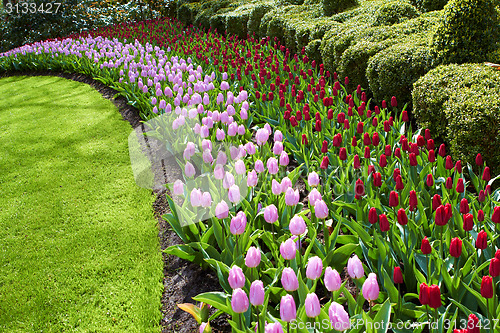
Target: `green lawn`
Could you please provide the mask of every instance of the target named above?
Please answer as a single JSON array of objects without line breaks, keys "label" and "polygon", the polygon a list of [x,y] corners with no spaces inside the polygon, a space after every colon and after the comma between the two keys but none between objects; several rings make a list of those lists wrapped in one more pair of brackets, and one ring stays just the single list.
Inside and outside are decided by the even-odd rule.
[{"label": "green lawn", "polygon": [[109,100],[103,99],[99,93],[87,85],[56,77],[14,77],[0,79],[0,332],[159,332],[162,285],[162,260],[159,248],[157,225],[152,212],[153,198],[150,191],[135,186],[129,159],[127,138],[132,129]]}]

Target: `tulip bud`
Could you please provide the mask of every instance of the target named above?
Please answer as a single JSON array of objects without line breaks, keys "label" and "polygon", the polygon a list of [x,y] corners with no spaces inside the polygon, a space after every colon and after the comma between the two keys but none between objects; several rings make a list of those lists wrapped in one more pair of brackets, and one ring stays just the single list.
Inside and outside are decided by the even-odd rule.
[{"label": "tulip bud", "polygon": [[246,227],[247,221],[246,215],[243,211],[239,211],[238,214],[231,219],[230,228],[230,230],[231,234],[236,235],[240,235],[244,233]]},{"label": "tulip bud", "polygon": [[250,299],[250,303],[254,306],[256,306],[263,305],[265,296],[265,290],[264,292],[263,282],[259,280],[256,280],[252,282],[249,293]]},{"label": "tulip bud", "polygon": [[320,219],[324,219],[328,217],[329,212],[328,208],[326,204],[323,200],[317,200],[314,206],[315,216]]},{"label": "tulip bud", "polygon": [[486,249],[487,245],[487,233],[483,230],[481,230],[478,234],[475,245],[476,248],[479,249],[483,250]]},{"label": "tulip bud", "polygon": [[330,267],[327,267],[325,271],[324,280],[325,287],[326,287],[328,291],[336,291],[340,289],[342,283],[341,278],[338,272]]},{"label": "tulip bud", "polygon": [[418,204],[418,200],[416,194],[417,193],[413,190],[411,190],[409,194],[410,195],[409,200],[409,210],[412,211],[416,208],[417,208]]},{"label": "tulip bud", "polygon": [[322,274],[323,265],[322,261],[318,256],[314,256],[314,257],[309,258],[306,269],[306,277],[312,280],[315,280],[319,278]]},{"label": "tulip bud", "polygon": [[370,224],[374,224],[378,222],[378,215],[375,207],[371,207],[369,211],[368,218],[368,220]]},{"label": "tulip bud", "polygon": [[345,331],[351,327],[349,316],[342,305],[336,302],[332,302],[328,310],[330,322],[331,327],[337,331]]},{"label": "tulip bud", "polygon": [[424,255],[430,254],[432,251],[432,249],[429,241],[426,235],[422,240],[421,245],[421,250]]},{"label": "tulip bud", "polygon": [[261,258],[261,254],[260,250],[253,246],[248,249],[245,259],[245,265],[248,267],[252,268],[256,267],[260,264]]},{"label": "tulip bud", "polygon": [[389,201],[389,206],[392,207],[397,207],[399,204],[398,192],[392,191],[390,192]]},{"label": "tulip bud", "polygon": [[456,237],[452,239],[450,243],[450,250],[449,248],[450,255],[456,258],[460,257],[462,252],[462,241],[457,237]]},{"label": "tulip bud", "polygon": [[496,223],[500,223],[500,206],[495,206],[494,209],[493,213],[491,217],[492,222]]},{"label": "tulip bud", "polygon": [[403,278],[402,272],[400,267],[398,266],[397,265],[394,269],[393,276],[393,282],[396,284],[400,284],[404,283]]},{"label": "tulip bud", "polygon": [[478,153],[475,160],[476,165],[480,166],[483,165],[483,161],[482,157],[480,153]]},{"label": "tulip bud", "polygon": [[[391,106],[393,107],[397,107],[397,101],[395,96],[392,96],[391,99]],[[408,120],[404,120],[402,121],[406,121]],[[402,111],[405,112],[407,111]]]},{"label": "tulip bud", "polygon": [[284,259],[287,260],[291,260],[295,258],[296,254],[297,247],[295,242],[291,237],[284,242],[280,244],[280,252]]},{"label": "tulip bud", "polygon": [[416,154],[415,153],[411,153],[410,152],[409,157],[410,166],[417,166],[418,163],[416,158]]},{"label": "tulip bud", "polygon": [[320,168],[324,170],[326,170],[327,169],[329,164],[329,160],[328,156],[324,156],[320,165]]},{"label": "tulip bud", "polygon": [[215,214],[218,219],[223,219],[228,217],[229,213],[229,208],[227,204],[223,199],[219,204],[218,203],[215,210]]},{"label": "tulip bud", "polygon": [[345,161],[347,158],[347,152],[345,147],[341,147],[339,153],[339,158],[343,161]]},{"label": "tulip bud", "polygon": [[494,257],[490,260],[489,272],[492,277],[496,277],[500,275],[500,261],[498,258]]},{"label": "tulip bud", "polygon": [[464,182],[463,178],[459,178],[456,186],[456,191],[459,193],[463,193],[465,189],[464,186]]},{"label": "tulip bud", "polygon": [[273,223],[277,221],[279,216],[278,217],[278,212],[276,207],[274,204],[270,204],[272,205],[267,206],[264,211],[264,218],[267,223]]},{"label": "tulip bud", "polygon": [[480,209],[481,210],[478,210],[477,216],[477,220],[481,222],[484,221],[485,215],[484,216],[484,211]]},{"label": "tulip bud", "polygon": [[364,283],[362,287],[362,293],[364,298],[368,301],[373,301],[377,299],[379,295],[379,287],[376,275],[375,273],[370,273]]},{"label": "tulip bud", "polygon": [[308,177],[308,182],[309,186],[314,187],[318,186],[320,181],[319,175],[315,172],[314,171],[310,173]]},{"label": "tulip bud", "polygon": [[406,225],[408,222],[408,218],[406,212],[404,208],[400,208],[397,213],[398,223],[401,225]]},{"label": "tulip bud", "polygon": [[441,207],[441,198],[439,194],[435,194],[433,197],[432,206],[433,211],[435,211],[440,205]]},{"label": "tulip bud", "polygon": [[463,216],[463,227],[464,231],[471,231],[473,227],[474,223],[473,219],[473,215],[469,213],[468,213]]},{"label": "tulip bud", "polygon": [[430,301],[429,287],[426,283],[422,283],[420,286],[419,300],[422,305],[428,305]]},{"label": "tulip bud", "polygon": [[321,309],[320,303],[318,297],[315,293],[310,293],[306,296],[305,303],[305,307],[306,315],[310,318],[314,318],[320,315]]},{"label": "tulip bud", "polygon": [[304,221],[304,219],[300,216],[296,215],[290,220],[289,229],[292,234],[293,235],[297,235],[297,236],[301,235],[306,231],[307,227]]},{"label": "tulip bud", "polygon": [[491,276],[483,276],[482,279],[480,291],[481,291],[481,296],[485,298],[492,298],[494,294],[493,285],[493,281]]},{"label": "tulip bud", "polygon": [[246,312],[249,306],[249,302],[248,298],[246,294],[242,289],[238,288],[233,290],[232,298],[231,301],[231,305],[233,312],[238,313],[242,313]]},{"label": "tulip bud", "polygon": [[445,144],[441,144],[439,148],[438,153],[440,156],[444,158],[446,155],[446,151]]},{"label": "tulip bud", "polygon": [[448,170],[451,170],[453,168],[453,164],[451,156],[447,155],[449,156],[446,156],[445,164],[445,168]]},{"label": "tulip bud", "polygon": [[355,278],[357,279],[361,278],[364,274],[364,270],[361,262],[357,255],[352,256],[354,257],[349,258],[347,265],[348,273],[351,278]]},{"label": "tulip bud", "polygon": [[439,308],[442,304],[441,300],[441,296],[440,289],[438,285],[432,285],[430,286],[429,287],[429,306],[434,309],[435,309]]},{"label": "tulip bud", "polygon": [[388,231],[390,229],[390,225],[386,215],[385,214],[381,214],[379,217],[379,223],[381,231],[384,232]]},{"label": "tulip bud", "polygon": [[297,290],[299,287],[299,285],[297,277],[293,269],[289,267],[285,267],[282,272],[281,282],[284,289],[289,292]]},{"label": "tulip bud", "polygon": [[380,155],[379,166],[383,168],[387,166],[387,158],[385,154],[381,154],[383,155]]}]

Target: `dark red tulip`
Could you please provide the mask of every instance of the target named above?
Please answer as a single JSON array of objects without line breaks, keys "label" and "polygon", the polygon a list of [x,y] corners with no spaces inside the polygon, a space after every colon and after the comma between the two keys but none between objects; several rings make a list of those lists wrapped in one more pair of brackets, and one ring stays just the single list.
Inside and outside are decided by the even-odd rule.
[{"label": "dark red tulip", "polygon": [[409,194],[409,210],[412,211],[416,209],[418,205],[418,201],[416,193],[416,191],[412,190],[411,190]]},{"label": "dark red tulip", "polygon": [[397,213],[398,223],[401,225],[406,225],[408,222],[408,218],[406,212],[404,208],[400,208]]},{"label": "dark red tulip", "polygon": [[401,153],[400,148],[396,148],[394,152],[394,156],[400,159],[401,159]]},{"label": "dark red tulip", "polygon": [[465,189],[464,186],[464,182],[463,178],[459,178],[457,183],[456,190],[459,193],[463,193]]},{"label": "dark red tulip", "polygon": [[376,171],[373,175],[373,180],[374,186],[378,187],[382,186],[381,173],[377,172]]},{"label": "dark red tulip", "polygon": [[[391,106],[393,107],[397,107],[397,101],[395,96],[392,96],[391,101]],[[403,120],[406,121],[408,120]],[[404,110],[403,112],[405,112]]]},{"label": "dark red tulip", "polygon": [[[333,118],[333,110],[331,109],[329,109],[327,113],[327,119],[332,120]],[[342,122],[343,124],[343,121]]]},{"label": "dark red tulip", "polygon": [[392,147],[390,145],[386,145],[385,148],[384,154],[388,157],[390,157],[392,154]]},{"label": "dark red tulip", "polygon": [[387,108],[387,102],[384,100],[382,100],[381,104],[382,108],[385,108],[383,109]]},{"label": "dark red tulip", "polygon": [[342,134],[339,133],[335,135],[332,139],[332,145],[335,147],[340,147],[342,143]]},{"label": "dark red tulip", "polygon": [[452,189],[453,187],[453,181],[451,177],[448,177],[446,180],[445,184],[445,188],[448,189]]},{"label": "dark red tulip", "polygon": [[376,117],[374,117],[372,121],[372,125],[373,127],[377,127],[378,125],[378,118]]},{"label": "dark red tulip", "polygon": [[308,145],[308,140],[306,134],[302,134],[302,144],[304,145]]},{"label": "dark red tulip", "polygon": [[378,146],[380,142],[380,138],[378,132],[374,132],[372,136],[372,143],[374,146]]},{"label": "dark red tulip", "polygon": [[424,255],[430,254],[432,251],[432,249],[429,241],[426,235],[422,240],[421,245],[421,250]]},{"label": "dark red tulip", "polygon": [[325,139],[322,144],[321,152],[324,153],[326,153],[328,150],[328,143]]},{"label": "dark red tulip", "polygon": [[363,133],[363,129],[364,125],[363,122],[359,121],[361,122],[358,122],[357,127],[357,133],[359,134]]},{"label": "dark red tulip", "polygon": [[383,124],[385,133],[386,132],[390,132],[391,128],[390,127],[390,123],[388,121],[384,121]]},{"label": "dark red tulip", "polygon": [[444,158],[446,155],[446,151],[445,144],[441,144],[439,148],[438,153],[440,156]]},{"label": "dark red tulip", "polygon": [[352,138],[351,146],[356,147],[357,145],[357,140],[355,136]]},{"label": "dark red tulip", "polygon": [[418,135],[417,138],[417,142],[416,142],[418,147],[422,147],[426,144],[426,140],[425,139],[422,135]]},{"label": "dark red tulip", "polygon": [[417,161],[415,153],[410,153],[409,156],[410,166],[417,166]]},{"label": "dark red tulip", "polygon": [[400,284],[404,283],[403,278],[402,272],[400,267],[398,266],[397,265],[394,269],[393,276],[393,282],[396,284]]},{"label": "dark red tulip", "polygon": [[468,202],[466,198],[462,198],[460,202],[460,212],[461,214],[465,214],[469,212],[470,209],[469,206]]},{"label": "dark red tulip", "polygon": [[375,166],[373,165],[369,165],[368,168],[368,175],[370,175],[374,173],[375,173],[376,169],[375,171]]},{"label": "dark red tulip", "polygon": [[444,208],[446,223],[451,219],[453,213],[452,212],[452,208],[450,203],[446,203],[444,206]]},{"label": "dark red tulip", "polygon": [[366,159],[370,158],[370,149],[367,145],[364,150],[364,158]]},{"label": "dark red tulip", "polygon": [[484,211],[480,209],[479,211],[478,209],[477,217],[478,221],[482,222],[483,221],[484,221],[485,216]]},{"label": "dark red tulip", "polygon": [[315,124],[315,129],[317,132],[321,132],[322,131],[321,120],[317,120]]},{"label": "dark red tulip", "polygon": [[391,191],[389,197],[389,206],[392,207],[397,207],[399,204],[399,200],[398,193],[394,191]]},{"label": "dark red tulip", "polygon": [[425,138],[426,140],[430,140],[431,138],[431,134],[429,129],[425,129]]},{"label": "dark red tulip", "polygon": [[436,209],[435,214],[435,224],[439,226],[443,226],[446,225],[447,222],[443,205],[441,205]]},{"label": "dark red tulip", "polygon": [[356,154],[353,159],[353,165],[354,169],[359,169],[361,168],[359,155],[357,154]]},{"label": "dark red tulip", "polygon": [[387,217],[385,214],[381,214],[380,216],[379,214],[379,222],[381,231],[384,232],[388,231],[390,229],[390,225]]},{"label": "dark red tulip", "polygon": [[452,159],[450,155],[448,155],[447,157],[446,155],[445,167],[447,170],[451,170],[453,168],[453,164]]},{"label": "dark red tulip", "polygon": [[487,233],[483,230],[481,230],[478,234],[475,245],[476,248],[479,249],[483,250],[486,249],[487,245]]},{"label": "dark red tulip", "polygon": [[428,139],[427,142],[427,149],[430,150],[434,150],[435,146],[434,141],[433,139]]},{"label": "dark red tulip", "polygon": [[395,179],[402,174],[401,173],[401,172],[399,168],[395,168],[393,171],[393,179]]},{"label": "dark red tulip", "polygon": [[464,231],[468,231],[472,230],[474,223],[473,215],[469,213],[468,213],[463,216],[463,227]]},{"label": "dark red tulip", "polygon": [[492,222],[496,223],[500,223],[500,206],[495,206],[493,212],[492,216],[491,218]]},{"label": "dark red tulip", "polygon": [[345,115],[345,113],[341,112],[337,115],[337,122],[341,124],[343,124],[346,118]]},{"label": "dark red tulip", "polygon": [[345,161],[347,158],[347,152],[345,147],[341,147],[339,153],[339,158],[343,161]]},{"label": "dark red tulip", "polygon": [[488,182],[491,178],[490,171],[490,169],[487,165],[484,169],[482,177],[482,180],[484,180]]},{"label": "dark red tulip", "polygon": [[482,279],[480,291],[481,291],[481,296],[485,298],[492,298],[493,296],[494,291],[493,288],[493,281],[491,276],[483,276]]},{"label": "dark red tulip", "polygon": [[497,249],[496,253],[495,251],[495,258],[499,259],[500,261],[500,249]]},{"label": "dark red tulip", "polygon": [[363,138],[363,143],[366,147],[367,146],[371,145],[371,139],[369,134],[365,132]]},{"label": "dark red tulip", "polygon": [[480,328],[479,319],[476,315],[472,314],[470,314],[468,318],[466,333],[480,333]]},{"label": "dark red tulip", "polygon": [[475,160],[476,165],[480,166],[483,165],[483,161],[482,157],[480,153],[478,153]]},{"label": "dark red tulip", "polygon": [[458,173],[462,173],[462,165],[460,160],[458,160],[455,164],[455,171]]},{"label": "dark red tulip", "polygon": [[485,190],[485,194],[490,195],[491,195],[491,185],[486,185]]},{"label": "dark red tulip", "polygon": [[324,156],[320,166],[321,169],[327,169],[329,164],[329,160],[328,156]]},{"label": "dark red tulip", "polygon": [[430,286],[429,287],[429,306],[434,309],[435,309],[439,308],[442,304],[441,300],[441,296],[440,289],[438,285],[432,285]]},{"label": "dark red tulip", "polygon": [[449,248],[450,255],[456,258],[460,257],[462,252],[462,241],[457,237],[456,237],[452,239],[450,243],[450,250]]},{"label": "dark red tulip", "polygon": [[490,275],[493,277],[499,276],[500,274],[500,261],[498,258],[494,257],[493,257],[490,262],[489,271]]},{"label": "dark red tulip", "polygon": [[481,203],[485,201],[486,195],[485,197],[485,192],[484,190],[480,190],[478,196],[478,202],[482,202]]},{"label": "dark red tulip", "polygon": [[360,197],[364,195],[365,195],[365,187],[363,181],[360,179],[358,179],[355,183],[355,189],[354,187],[355,195],[356,195]]},{"label": "dark red tulip", "polygon": [[297,120],[295,116],[291,116],[290,118],[290,122],[292,126],[293,127],[299,126],[298,125],[298,124]]},{"label": "dark red tulip", "polygon": [[435,154],[434,150],[429,150],[428,157],[428,161],[431,163],[435,162]]},{"label": "dark red tulip", "polygon": [[375,207],[371,207],[373,208],[370,208],[368,216],[368,220],[370,224],[374,224],[378,222],[378,215]]},{"label": "dark red tulip", "polygon": [[296,116],[295,116],[297,120],[297,121],[301,121],[302,119],[302,112],[299,110],[296,111]]},{"label": "dark red tulip", "polygon": [[[402,178],[399,174],[396,179],[396,187],[395,185],[396,190],[401,191],[403,188],[404,190],[404,185],[402,181]],[[382,156],[384,156],[383,154]]]},{"label": "dark red tulip", "polygon": [[434,180],[432,174],[428,174],[426,178],[426,185],[430,187],[432,187],[434,184]]},{"label": "dark red tulip", "polygon": [[430,301],[430,292],[429,287],[426,283],[422,283],[420,286],[419,300],[422,305],[428,305]]},{"label": "dark red tulip", "polygon": [[385,154],[383,154],[380,156],[379,163],[380,167],[384,168],[385,167],[387,166],[387,158]]},{"label": "dark red tulip", "polygon": [[409,120],[408,114],[406,110],[405,109],[402,113],[402,121],[406,122],[410,121]]}]

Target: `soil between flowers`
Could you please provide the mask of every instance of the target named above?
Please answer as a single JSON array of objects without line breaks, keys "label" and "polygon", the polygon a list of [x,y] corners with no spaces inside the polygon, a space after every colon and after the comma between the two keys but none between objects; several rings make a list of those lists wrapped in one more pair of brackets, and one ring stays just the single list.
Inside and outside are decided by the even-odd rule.
[{"label": "soil between flowers", "polygon": [[[217,276],[210,271],[206,270],[192,263],[174,256],[163,253],[164,269],[164,278],[163,282],[164,288],[161,301],[162,305],[162,317],[161,324],[163,333],[177,333],[199,332],[199,326],[192,316],[176,307],[180,303],[196,303],[191,298],[201,293],[212,291],[222,291]],[[119,92],[83,74],[78,74],[44,71],[42,72],[10,72],[1,74],[0,78],[11,76],[55,76],[88,84],[96,90],[106,99],[110,100],[118,109],[124,120],[129,122],[132,130],[141,127],[141,119],[136,108],[128,104],[124,97],[113,98]],[[167,188],[153,190],[151,194],[157,196],[152,208],[158,223],[158,234],[160,245],[162,251],[172,245],[182,244],[182,242],[162,216],[170,211],[166,198]],[[227,321],[227,315],[223,315],[210,322],[213,332],[230,332],[231,328]],[[170,181],[174,181],[181,171],[178,167],[169,165],[163,176]]]}]

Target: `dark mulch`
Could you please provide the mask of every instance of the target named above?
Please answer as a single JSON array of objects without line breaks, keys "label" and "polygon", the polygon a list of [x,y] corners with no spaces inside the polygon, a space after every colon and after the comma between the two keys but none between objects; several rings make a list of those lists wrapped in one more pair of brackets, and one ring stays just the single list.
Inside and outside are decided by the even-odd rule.
[{"label": "dark mulch", "polygon": [[[174,256],[163,253],[164,265],[164,291],[162,297],[162,333],[178,332],[183,333],[199,331],[198,325],[191,315],[179,309],[176,304],[183,303],[195,303],[191,298],[201,293],[211,291],[222,291],[217,276],[211,271],[203,270],[198,266],[192,263]],[[54,76],[89,84],[105,98],[111,101],[118,109],[124,120],[129,122],[132,128],[135,129],[141,126],[141,120],[137,109],[127,103],[124,97],[113,98],[118,92],[85,75],[46,71],[44,72],[12,72],[1,74],[0,77],[17,76]],[[156,198],[153,207],[158,223],[160,244],[162,250],[177,244],[182,244],[181,240],[161,216],[169,212],[169,208],[166,198],[167,188],[156,188],[152,193]],[[211,322],[212,332],[231,332],[230,327],[227,321],[228,316],[222,316]],[[163,168],[164,172],[163,178],[172,181],[179,178],[180,171],[177,166],[168,165]]]}]

